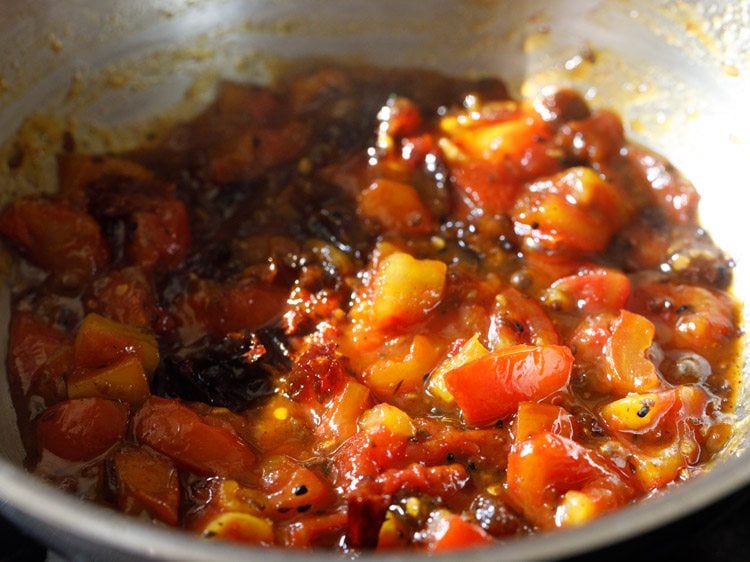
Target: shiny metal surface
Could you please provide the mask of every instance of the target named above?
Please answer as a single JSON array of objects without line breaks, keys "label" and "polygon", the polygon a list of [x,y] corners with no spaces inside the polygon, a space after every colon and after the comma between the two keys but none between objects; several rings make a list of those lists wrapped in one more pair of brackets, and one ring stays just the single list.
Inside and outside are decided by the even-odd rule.
[{"label": "shiny metal surface", "polygon": [[[746,217],[746,169],[750,144],[750,2],[638,1],[596,0],[452,2],[448,0],[367,2],[220,0],[82,1],[30,0],[0,3],[0,142],[11,137],[27,116],[39,110],[74,119],[81,131],[91,135],[91,147],[126,144],[128,126],[175,107],[187,115],[210,97],[210,85],[219,75],[258,81],[268,79],[275,59],[322,56],[385,65],[434,67],[453,74],[494,74],[506,78],[515,92],[531,95],[546,84],[570,84],[584,91],[592,104],[610,106],[620,111],[631,136],[666,155],[695,182],[702,195],[701,216],[717,241],[737,259],[735,290],[743,301],[750,302],[750,222]],[[0,509],[69,558],[128,560],[138,557],[164,560],[333,559],[323,554],[262,551],[204,542],[182,533],[160,529],[78,501],[34,479],[20,468],[22,456],[4,375],[0,381]],[[644,532],[698,508],[750,482],[747,406],[739,407],[737,441],[711,472],[663,495],[611,515],[583,528],[514,541],[488,550],[461,553],[464,560],[547,559],[581,552]],[[12,177],[3,158],[0,162],[0,200],[43,184],[40,180],[21,182]],[[51,132],[39,150],[39,169],[48,164],[56,144]],[[102,124],[124,131],[121,138],[96,138]],[[4,326],[8,316],[6,295],[1,295],[0,320]],[[416,558],[406,554],[380,557],[395,560]]]}]

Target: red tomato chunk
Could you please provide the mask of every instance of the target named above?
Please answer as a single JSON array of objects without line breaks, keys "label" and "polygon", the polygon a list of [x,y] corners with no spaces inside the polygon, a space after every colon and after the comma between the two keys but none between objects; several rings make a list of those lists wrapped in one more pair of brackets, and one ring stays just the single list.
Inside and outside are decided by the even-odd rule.
[{"label": "red tomato chunk", "polygon": [[16,200],[0,211],[0,237],[13,257],[7,371],[29,469],[54,485],[129,515],[194,532],[205,539],[304,549],[391,552],[406,549],[438,554],[497,545],[513,537],[580,525],[702,472],[731,436],[740,360],[741,309],[729,292],[732,262],[697,223],[697,192],[665,159],[627,141],[618,115],[591,107],[574,90],[546,91],[532,103],[511,100],[499,79],[457,80],[426,71],[326,67],[288,76],[273,86],[220,82],[215,102],[193,120],[159,131],[154,142],[125,154],[59,156],[59,194]]}]

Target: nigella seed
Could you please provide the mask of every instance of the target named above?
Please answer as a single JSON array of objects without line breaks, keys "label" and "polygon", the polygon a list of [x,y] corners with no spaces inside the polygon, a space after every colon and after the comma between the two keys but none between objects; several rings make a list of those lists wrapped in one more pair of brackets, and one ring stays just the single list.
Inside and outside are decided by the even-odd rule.
[{"label": "nigella seed", "polygon": [[297,512],[302,513],[306,512],[311,509],[312,505],[310,504],[305,504],[297,507]]},{"label": "nigella seed", "polygon": [[293,489],[293,494],[296,496],[301,496],[307,493],[308,492],[308,488],[304,485],[299,485]]},{"label": "nigella seed", "polygon": [[650,409],[650,407],[646,405],[644,405],[637,413],[637,417],[643,418],[649,413]]}]

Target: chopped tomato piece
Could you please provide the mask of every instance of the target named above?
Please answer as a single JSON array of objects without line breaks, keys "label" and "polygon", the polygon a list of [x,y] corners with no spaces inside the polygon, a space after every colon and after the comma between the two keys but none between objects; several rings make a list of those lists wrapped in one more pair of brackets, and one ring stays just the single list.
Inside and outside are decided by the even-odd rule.
[{"label": "chopped tomato piece", "polygon": [[281,540],[286,547],[330,547],[340,544],[340,539],[347,524],[347,513],[340,511],[329,514],[308,517],[291,523],[286,528],[281,528],[280,533]]},{"label": "chopped tomato piece", "polygon": [[248,481],[255,464],[255,455],[247,444],[228,428],[212,426],[204,422],[198,414],[178,401],[151,396],[135,415],[133,426],[136,438],[142,443],[173,459],[177,463],[199,474],[216,475],[233,478],[240,481]]},{"label": "chopped tomato piece", "polygon": [[411,439],[407,441],[404,453],[404,461],[411,463],[423,463],[428,466],[449,463],[468,463],[470,460],[477,469],[485,466],[493,470],[504,468],[508,450],[510,445],[507,428],[470,429],[442,425],[436,421],[418,417],[414,422],[417,439]]},{"label": "chopped tomato piece", "polygon": [[627,158],[637,174],[637,178],[644,186],[645,190],[668,217],[675,222],[686,224],[695,222],[699,200],[699,196],[693,185],[687,180],[668,162],[661,157],[643,148],[630,146],[627,151]]},{"label": "chopped tomato piece", "polygon": [[186,257],[190,246],[191,236],[188,213],[184,203],[178,199],[151,200],[147,208],[137,210],[131,216],[131,220],[134,225],[134,229],[127,250],[128,255],[132,262],[145,268],[153,268],[158,264],[167,269],[173,269],[178,267]]},{"label": "chopped tomato piece", "polygon": [[[544,431],[514,445],[508,457],[507,477],[509,497],[533,524],[545,529],[583,522],[584,518],[569,516],[567,512],[571,502],[565,502],[566,492],[573,491],[582,493],[588,501],[584,507],[591,517],[625,504],[632,498],[635,492],[627,477],[603,456],[570,439]],[[574,502],[582,507],[583,501]]]},{"label": "chopped tomato piece", "polygon": [[354,490],[368,481],[374,479],[385,470],[395,467],[402,459],[409,439],[402,434],[394,433],[384,427],[381,431],[369,432],[362,431],[355,434],[344,442],[333,454],[333,458],[336,469],[335,485],[340,486],[349,491]]},{"label": "chopped tomato piece", "polygon": [[646,353],[652,342],[654,334],[654,325],[644,317],[622,309],[619,317],[612,326],[612,335],[603,347],[604,358],[606,366],[606,377],[613,391],[620,395],[624,395],[630,392],[640,392],[659,388],[663,383],[653,362],[646,357]]},{"label": "chopped tomato piece", "polygon": [[310,130],[300,121],[291,121],[290,123],[277,127],[247,129],[225,143],[217,152],[209,164],[209,172],[211,180],[220,184],[249,181],[257,177],[271,168],[284,163],[298,156],[307,142]]},{"label": "chopped tomato piece", "polygon": [[557,137],[557,141],[565,150],[569,151],[570,156],[577,161],[586,162],[599,167],[618,155],[625,142],[623,126],[619,117],[611,111],[605,110],[599,110],[584,119],[570,121],[562,126]]},{"label": "chopped tomato piece", "polygon": [[387,230],[407,234],[424,234],[432,231],[435,227],[433,218],[429,210],[422,202],[416,189],[410,185],[387,179],[377,179],[360,195],[358,207],[360,215],[377,223]]},{"label": "chopped tomato piece", "polygon": [[536,116],[522,110],[517,112],[508,114],[506,119],[493,122],[483,119],[473,120],[464,116],[444,118],[440,126],[449,133],[451,141],[469,158],[501,165],[508,166],[522,181],[528,178],[553,173],[559,169],[559,162],[547,152],[548,143],[551,139],[552,132],[548,124]]},{"label": "chopped tomato piece", "polygon": [[61,458],[73,461],[88,461],[104,454],[121,440],[125,434],[128,425],[129,409],[125,404],[99,398],[84,398],[64,401],[53,406],[44,411],[37,420],[36,429],[38,444],[41,450],[48,451]]},{"label": "chopped tomato piece", "polygon": [[625,443],[632,452],[631,461],[635,468],[636,474],[644,489],[649,490],[663,487],[676,478],[682,469],[695,463],[700,455],[705,414],[709,401],[706,392],[696,386],[680,386],[664,391],[629,395],[606,405],[602,408],[600,414],[607,427]]},{"label": "chopped tomato piece", "polygon": [[157,317],[156,303],[152,289],[143,271],[135,266],[115,271],[96,280],[93,285],[91,298],[86,303],[91,312],[96,312],[115,321],[144,328],[150,328]]},{"label": "chopped tomato piece", "polygon": [[496,350],[506,347],[519,344],[544,345],[555,345],[559,343],[559,337],[554,325],[542,306],[536,300],[526,296],[516,289],[511,287],[504,290],[497,295],[492,313],[488,337],[491,349]]},{"label": "chopped tomato piece", "polygon": [[451,404],[455,401],[452,395],[448,390],[445,383],[445,375],[449,372],[471,361],[488,354],[489,352],[479,340],[477,333],[468,340],[452,355],[450,355],[439,364],[431,373],[427,383],[427,390],[432,396],[437,397],[442,403]]},{"label": "chopped tomato piece", "polygon": [[135,327],[110,320],[92,312],[85,317],[77,333],[74,345],[74,355],[76,366],[93,369],[110,366],[129,355],[135,355],[139,360],[147,376],[151,377],[159,363],[158,345],[154,336]]},{"label": "chopped tomato piece", "polygon": [[445,375],[446,386],[454,397],[463,414],[465,420],[472,425],[485,425],[514,413],[521,401],[540,400],[564,388],[568,384],[574,358],[568,347],[554,345],[542,346],[519,345],[499,350],[463,365]]},{"label": "chopped tomato piece", "polygon": [[524,239],[526,247],[531,250],[566,251],[572,253],[589,253],[604,250],[612,236],[627,220],[629,213],[625,202],[619,191],[590,168],[576,167],[567,170],[549,179],[540,180],[527,186],[525,191],[518,199],[511,213],[514,223],[515,232]]},{"label": "chopped tomato piece", "polygon": [[477,525],[466,521],[456,514],[440,511],[434,513],[428,525],[426,540],[428,551],[435,553],[441,553],[487,545],[493,542],[493,538]]},{"label": "chopped tomato piece", "polygon": [[307,512],[317,512],[329,506],[334,498],[334,491],[330,483],[314,471],[290,460],[282,457],[273,457],[264,463],[262,481],[264,490],[268,495],[268,501],[272,511],[267,514],[271,519],[288,519]]},{"label": "chopped tomato piece", "polygon": [[399,393],[409,392],[421,387],[423,383],[425,374],[430,372],[437,362],[440,351],[440,346],[435,344],[432,339],[422,335],[415,335],[405,355],[392,352],[369,367],[365,376],[367,383],[376,395],[384,399]]},{"label": "chopped tomato piece", "polygon": [[697,286],[666,283],[642,283],[635,287],[632,302],[633,308],[657,324],[656,339],[665,346],[694,351],[711,359],[714,352],[719,351],[723,345],[735,340],[738,335],[738,309],[727,294]]},{"label": "chopped tomato piece", "polygon": [[250,280],[242,280],[233,284],[221,284],[212,280],[198,280],[189,286],[187,293],[184,297],[177,300],[175,313],[182,323],[183,340],[188,341],[195,337],[195,332],[202,333],[206,330],[221,335],[245,329],[252,330],[265,326],[281,315],[289,293],[287,289],[276,285]]},{"label": "chopped tomato piece", "polygon": [[603,362],[603,351],[605,345],[611,337],[613,328],[619,316],[611,313],[602,313],[594,315],[586,316],[575,329],[569,339],[568,344],[575,354],[577,366],[583,366],[587,367],[596,366]]},{"label": "chopped tomato piece", "polygon": [[530,402],[521,402],[518,407],[518,411],[515,426],[515,443],[522,441],[538,433],[548,432],[560,435],[570,439],[574,438],[574,417],[562,407],[549,404]]},{"label": "chopped tomato piece", "polygon": [[8,347],[8,358],[7,363],[11,381],[18,386],[22,394],[26,395],[33,386],[40,370],[56,353],[60,347],[69,342],[68,336],[63,332],[51,326],[46,322],[27,312],[20,312],[15,314],[11,323]]},{"label": "chopped tomato piece", "polygon": [[27,254],[32,262],[56,276],[64,286],[79,286],[91,279],[95,274],[103,269],[108,260],[108,251],[98,223],[86,213],[64,203],[53,202],[42,198],[30,198],[14,202],[0,214],[0,233],[11,241],[14,245]]},{"label": "chopped tomato piece", "polygon": [[372,309],[375,325],[380,328],[386,328],[410,325],[425,318],[428,313],[440,303],[444,291],[447,266],[442,262],[434,260],[418,260],[405,253],[397,252],[383,258],[375,274]]},{"label": "chopped tomato piece", "polygon": [[68,397],[73,398],[97,397],[113,400],[120,400],[135,406],[142,404],[150,395],[148,378],[138,357],[133,355],[129,355],[113,364],[97,369],[81,369],[75,370],[66,378]]},{"label": "chopped tomato piece", "polygon": [[419,107],[412,101],[408,98],[397,96],[390,96],[386,103],[378,113],[379,126],[378,131],[379,135],[386,135],[391,138],[413,135],[418,131],[422,121],[422,117]]},{"label": "chopped tomato piece", "polygon": [[511,209],[522,186],[522,182],[504,166],[482,161],[467,162],[452,166],[453,178],[457,187],[464,195],[473,207],[481,209],[488,214],[506,213]]},{"label": "chopped tomato piece", "polygon": [[362,431],[373,434],[383,429],[385,429],[396,435],[401,435],[407,438],[415,436],[415,428],[410,417],[405,412],[390,404],[383,402],[376,405],[363,413],[359,419],[358,424]]},{"label": "chopped tomato piece", "polygon": [[359,383],[353,379],[349,379],[344,385],[341,392],[328,403],[322,416],[320,424],[316,430],[321,439],[319,447],[325,450],[332,450],[357,431],[357,421],[360,415],[368,408],[371,403],[370,391],[367,386]]},{"label": "chopped tomato piece", "polygon": [[469,482],[468,470],[459,464],[454,464],[426,467],[419,462],[415,462],[402,469],[390,469],[385,471],[376,478],[375,482],[380,493],[388,495],[397,493],[410,494],[424,494],[445,499],[457,493]]},{"label": "chopped tomato piece", "polygon": [[586,268],[573,275],[564,277],[557,280],[551,285],[542,298],[543,302],[557,310],[572,311],[578,310],[584,313],[590,314],[602,312],[617,312],[625,306],[630,293],[630,281],[626,275],[616,270],[603,268]]},{"label": "chopped tomato piece", "polygon": [[218,539],[251,544],[258,544],[268,546],[273,544],[274,540],[273,526],[270,521],[259,516],[241,512],[237,513],[230,512],[221,514],[208,523],[203,530],[202,534],[204,538],[213,539]]},{"label": "chopped tomato piece", "polygon": [[128,447],[117,452],[113,458],[114,472],[117,482],[119,508],[126,513],[137,515],[143,512],[169,525],[177,525],[180,499],[180,487],[177,469],[170,460],[143,447]]}]

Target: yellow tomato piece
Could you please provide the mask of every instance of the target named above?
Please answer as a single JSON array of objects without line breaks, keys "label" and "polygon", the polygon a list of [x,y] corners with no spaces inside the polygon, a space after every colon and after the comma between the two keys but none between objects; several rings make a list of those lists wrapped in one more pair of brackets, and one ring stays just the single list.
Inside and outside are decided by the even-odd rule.
[{"label": "yellow tomato piece", "polygon": [[113,365],[99,369],[74,371],[67,379],[68,398],[90,398],[94,397],[122,401],[136,406],[142,404],[149,397],[150,393],[148,380],[140,361],[137,356],[128,356]]},{"label": "yellow tomato piece", "polygon": [[457,130],[452,140],[470,155],[475,158],[497,161],[502,161],[503,156],[509,153],[515,154],[523,147],[532,143],[535,122],[530,116],[473,128]]},{"label": "yellow tomato piece", "polygon": [[555,517],[556,526],[561,527],[569,527],[581,525],[591,520],[596,517],[598,511],[594,502],[584,493],[574,490],[570,490],[564,494],[562,501],[556,510]]},{"label": "yellow tomato piece", "polygon": [[115,363],[127,355],[133,355],[137,356],[147,377],[151,376],[159,364],[159,355],[157,343],[153,334],[147,333],[133,326],[114,321],[94,313],[90,313],[84,318],[75,339],[74,346],[74,359],[77,366],[85,368],[101,368]]},{"label": "yellow tomato piece", "polygon": [[662,488],[675,479],[681,470],[687,466],[688,462],[685,455],[680,451],[678,442],[676,440],[671,446],[657,451],[653,454],[642,454],[638,453],[631,455],[630,461],[634,467],[636,475],[644,490],[650,490]]},{"label": "yellow tomato piece", "polygon": [[413,339],[407,355],[400,357],[387,357],[376,362],[368,369],[366,382],[377,395],[385,397],[398,393],[411,391],[421,386],[425,375],[433,368],[438,358],[439,350],[426,336],[416,335]]},{"label": "yellow tomato piece", "polygon": [[639,433],[647,431],[655,427],[663,415],[673,407],[675,400],[675,393],[671,391],[656,393],[631,394],[607,404],[602,408],[600,415],[609,428],[618,431],[635,432]]},{"label": "yellow tomato piece", "polygon": [[378,550],[401,548],[408,546],[407,532],[402,528],[402,524],[388,511],[380,529],[377,545]]},{"label": "yellow tomato piece", "polygon": [[213,519],[207,524],[202,533],[205,538],[211,538],[256,544],[272,545],[274,541],[274,536],[272,523],[266,519],[245,513],[228,512]]},{"label": "yellow tomato piece", "polygon": [[427,385],[427,389],[428,393],[447,404],[454,404],[455,400],[445,384],[445,374],[469,362],[488,354],[489,352],[479,340],[479,334],[477,333],[467,340],[456,354],[446,358],[438,367],[434,369],[429,378]]},{"label": "yellow tomato piece", "polygon": [[514,442],[518,443],[536,434],[544,432],[554,433],[572,439],[574,435],[573,417],[564,408],[555,405],[532,402],[521,402],[518,407],[515,428]]},{"label": "yellow tomato piece", "polygon": [[430,311],[438,305],[442,298],[445,285],[447,267],[445,263],[434,260],[418,260],[403,252],[396,252],[385,257],[380,263],[375,276],[372,308],[374,324],[379,328],[389,328],[409,325],[424,319]]},{"label": "yellow tomato piece", "polygon": [[414,436],[416,430],[410,417],[402,410],[392,405],[385,403],[380,403],[363,413],[359,420],[359,426],[361,430],[370,433],[375,433],[382,429],[386,429],[395,435],[407,438]]}]

